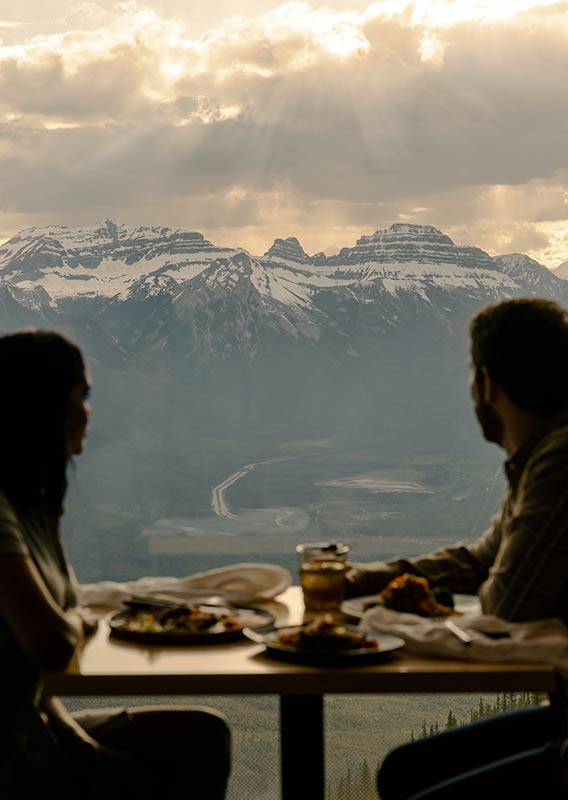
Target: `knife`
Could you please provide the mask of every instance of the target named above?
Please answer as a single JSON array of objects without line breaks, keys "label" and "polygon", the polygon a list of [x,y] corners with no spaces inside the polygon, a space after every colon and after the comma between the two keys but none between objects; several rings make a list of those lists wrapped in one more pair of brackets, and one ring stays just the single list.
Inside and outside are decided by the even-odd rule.
[{"label": "knife", "polygon": [[465,631],[458,626],[452,621],[448,619],[446,619],[443,624],[450,632],[466,646],[470,646],[473,640],[471,636]]}]

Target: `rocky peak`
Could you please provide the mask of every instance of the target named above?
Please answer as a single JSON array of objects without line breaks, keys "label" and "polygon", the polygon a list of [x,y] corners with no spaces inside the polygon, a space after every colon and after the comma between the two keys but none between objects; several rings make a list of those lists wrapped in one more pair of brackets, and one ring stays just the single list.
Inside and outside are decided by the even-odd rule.
[{"label": "rocky peak", "polygon": [[495,256],[493,259],[501,271],[514,277],[517,275],[522,276],[532,273],[537,273],[542,274],[546,273],[551,274],[549,270],[534,259],[524,254],[514,253]]},{"label": "rocky peak", "polygon": [[358,240],[357,244],[361,244],[376,240],[381,241],[391,239],[396,239],[399,241],[408,241],[419,240],[422,242],[434,242],[454,246],[454,242],[449,237],[433,226],[404,223],[395,223],[386,229],[377,230],[372,236],[363,236]]},{"label": "rocky peak", "polygon": [[238,289],[247,293],[250,289],[254,262],[248,254],[243,252],[239,252],[228,258],[217,258],[192,281],[192,285],[196,290],[204,289],[224,291],[229,290],[233,292]]},{"label": "rocky peak", "polygon": [[506,253],[501,256],[493,256],[493,261],[498,264],[501,272],[506,272],[507,274],[521,268],[528,269],[538,269],[536,270],[547,269],[545,267],[533,258],[522,253]]},{"label": "rocky peak", "polygon": [[104,222],[104,229],[108,237],[109,238],[118,241],[119,237],[119,227],[110,219],[106,219]]},{"label": "rocky peak", "polygon": [[334,266],[357,264],[372,262],[395,264],[400,263],[451,264],[469,268],[481,268],[495,270],[495,266],[490,256],[478,248],[456,246],[452,239],[431,225],[417,225],[405,223],[396,223],[387,228],[378,230],[372,235],[360,237],[353,248],[342,248],[338,255],[327,258],[327,265]]},{"label": "rocky peak", "polygon": [[289,237],[285,239],[277,238],[274,242],[270,249],[266,252],[264,257],[273,260],[290,262],[302,265],[307,265],[311,264],[311,258],[304,251],[299,241],[296,237]]},{"label": "rocky peak", "polygon": [[498,269],[520,284],[530,288],[533,293],[545,296],[554,296],[561,300],[564,296],[565,286],[557,275],[552,271],[527,255],[515,253],[497,256],[493,259]]}]

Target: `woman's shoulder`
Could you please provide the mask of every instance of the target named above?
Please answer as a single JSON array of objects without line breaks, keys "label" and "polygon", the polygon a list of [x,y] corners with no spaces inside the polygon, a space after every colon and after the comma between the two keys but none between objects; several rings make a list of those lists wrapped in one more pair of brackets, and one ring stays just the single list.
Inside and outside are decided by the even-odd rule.
[{"label": "woman's shoulder", "polygon": [[16,522],[18,519],[18,515],[11,500],[9,500],[8,496],[4,490],[0,488],[0,516],[5,517],[3,516],[12,517]]},{"label": "woman's shoulder", "polygon": [[4,491],[0,489],[0,555],[11,553],[17,553],[26,554],[29,550],[24,536],[20,519],[14,506]]},{"label": "woman's shoulder", "polygon": [[4,490],[0,489],[0,518],[6,517],[13,518],[17,523],[18,519],[18,515],[15,508],[13,504],[8,497]]}]

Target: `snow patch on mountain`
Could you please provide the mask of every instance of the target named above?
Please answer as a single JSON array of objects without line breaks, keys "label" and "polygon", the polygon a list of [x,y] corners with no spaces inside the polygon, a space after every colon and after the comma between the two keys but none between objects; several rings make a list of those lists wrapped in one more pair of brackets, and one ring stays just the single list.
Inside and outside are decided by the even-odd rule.
[{"label": "snow patch on mountain", "polygon": [[151,274],[147,276],[143,276],[140,280],[134,282],[117,294],[116,298],[120,300],[129,300],[137,302],[141,302],[162,294],[168,294],[175,293],[175,290],[179,288],[178,282],[168,275],[163,273],[161,274]]},{"label": "snow patch on mountain", "polygon": [[388,293],[395,294],[401,291],[417,291],[423,294],[426,288],[434,286],[446,289],[475,289],[484,288],[490,291],[511,291],[519,286],[507,276],[495,270],[473,269],[464,267],[454,263],[432,265],[424,262],[388,263],[375,264],[372,260],[352,267],[341,267],[331,274],[340,279],[354,283],[369,284],[380,283]]},{"label": "snow patch on mountain", "polygon": [[16,280],[20,287],[43,286],[53,298],[84,297],[93,297],[97,296],[110,297],[125,290],[139,279],[149,275],[169,261],[169,255],[165,254],[150,261],[127,266],[124,261],[107,258],[101,260],[96,269],[79,266],[71,269],[55,268],[57,269],[40,268],[32,279],[18,279],[14,273],[9,273],[12,280]]}]

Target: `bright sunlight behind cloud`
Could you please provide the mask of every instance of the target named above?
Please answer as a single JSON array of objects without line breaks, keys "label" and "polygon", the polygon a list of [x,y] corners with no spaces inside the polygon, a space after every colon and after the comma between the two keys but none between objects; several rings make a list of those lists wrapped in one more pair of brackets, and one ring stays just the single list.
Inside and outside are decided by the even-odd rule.
[{"label": "bright sunlight behind cloud", "polygon": [[565,109],[565,76],[568,72],[568,3],[523,0],[383,1],[341,9],[307,2],[287,2],[256,14],[246,12],[252,1],[240,3],[240,13],[199,34],[180,16],[167,16],[150,0],[103,6],[87,2],[68,6],[62,16],[47,23],[13,20],[0,25],[0,238],[25,225],[49,222],[84,224],[108,216],[130,223],[170,224],[202,230],[209,238],[264,250],[275,236],[298,235],[309,252],[352,242],[355,236],[400,219],[435,224],[462,241],[476,242],[494,253],[520,249],[552,265],[568,258],[567,150],[568,114]]}]

